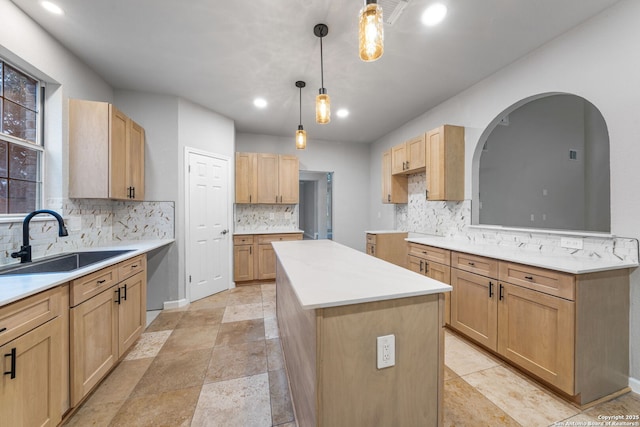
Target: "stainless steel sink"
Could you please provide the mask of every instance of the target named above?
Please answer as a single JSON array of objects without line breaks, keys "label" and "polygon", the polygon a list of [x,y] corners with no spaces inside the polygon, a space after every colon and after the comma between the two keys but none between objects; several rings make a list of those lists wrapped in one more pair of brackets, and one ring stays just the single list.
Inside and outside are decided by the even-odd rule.
[{"label": "stainless steel sink", "polygon": [[104,250],[102,251],[94,251],[67,253],[45,258],[40,260],[24,264],[14,265],[0,269],[0,275],[19,275],[45,273],[68,272],[124,254],[134,250]]}]

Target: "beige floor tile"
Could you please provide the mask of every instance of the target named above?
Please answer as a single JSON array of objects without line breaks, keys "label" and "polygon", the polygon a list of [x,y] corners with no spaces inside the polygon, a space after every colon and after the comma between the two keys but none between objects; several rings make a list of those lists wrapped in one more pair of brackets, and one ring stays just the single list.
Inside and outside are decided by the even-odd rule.
[{"label": "beige floor tile", "polygon": [[267,427],[272,426],[268,375],[265,373],[253,376],[205,384],[202,388],[191,426],[196,427],[210,427],[225,426],[234,427],[238,426],[249,427]]},{"label": "beige floor tile", "polygon": [[235,305],[227,306],[222,319],[222,323],[226,323],[263,318],[263,311],[262,302],[258,303],[246,304],[239,305]]},{"label": "beige floor tile", "polygon": [[516,427],[521,426],[517,422],[461,378],[457,378],[446,382],[444,388],[444,414],[443,419],[445,427],[454,426],[458,427],[471,426],[489,426],[493,427],[502,426],[511,426]]},{"label": "beige floor tile", "polygon": [[225,310],[225,308],[221,308],[190,310],[184,313],[184,314],[174,329],[189,328],[206,328],[218,325],[221,321]]},{"label": "beige floor tile", "polygon": [[221,324],[218,333],[216,341],[216,345],[228,345],[239,344],[244,342],[260,340],[264,340],[265,335],[264,322],[263,318],[244,321]]},{"label": "beige floor tile", "polygon": [[547,426],[555,422],[569,418],[579,413],[579,410],[560,399],[525,377],[503,366],[499,366],[463,376],[463,379],[469,383],[501,409],[516,420],[526,420],[532,426]]},{"label": "beige floor tile", "polygon": [[271,318],[276,317],[276,305],[275,301],[272,302],[268,301],[267,302],[263,302],[263,317],[266,318]]},{"label": "beige floor tile", "polygon": [[[584,414],[601,422],[603,418],[598,418],[598,416],[613,416],[617,415],[630,416],[636,416],[640,417],[640,395],[631,392],[610,401],[599,404],[585,411]],[[628,420],[623,419],[617,421],[635,421],[640,426],[640,419]]]},{"label": "beige floor tile", "polygon": [[120,401],[118,402],[105,402],[99,405],[84,405],[63,425],[67,427],[106,426],[108,426],[111,421],[117,414],[124,401]]},{"label": "beige floor tile", "polygon": [[266,349],[268,369],[270,371],[272,371],[284,369],[284,362],[281,344],[280,339],[267,339],[266,342]]},{"label": "beige floor tile", "polygon": [[144,358],[146,359],[126,360],[122,361],[104,380],[84,404],[84,406],[90,406],[103,405],[107,403],[117,402],[121,402],[127,399],[152,362],[154,358]]},{"label": "beige floor tile", "polygon": [[144,332],[138,340],[132,350],[126,355],[125,360],[129,360],[142,359],[156,356],[159,352],[164,344],[172,333],[172,330],[161,330],[163,331],[151,332]]},{"label": "beige floor tile", "polygon": [[218,346],[214,347],[205,378],[205,383],[232,379],[251,376],[261,373],[267,372],[267,354],[265,340],[260,340],[225,346]]},{"label": "beige floor tile", "polygon": [[456,373],[447,366],[445,364],[444,371],[444,380],[445,382],[459,377]]},{"label": "beige floor tile", "polygon": [[449,333],[445,335],[445,364],[458,375],[461,376],[498,366],[502,363],[488,354],[487,353],[464,341],[461,338]]},{"label": "beige floor tile", "polygon": [[179,353],[202,349],[212,349],[214,345],[219,327],[219,325],[212,325],[211,327],[197,328],[187,328],[175,329],[171,335],[168,338],[161,350],[160,353]]},{"label": "beige floor tile", "polygon": [[273,425],[278,425],[284,423],[294,421],[294,415],[287,378],[284,368],[279,370],[269,371],[268,375],[271,407],[271,413]]},{"label": "beige floor tile", "polygon": [[276,291],[276,286],[275,282],[273,283],[269,283],[261,284],[261,291],[264,292],[262,293],[271,291],[274,292]]},{"label": "beige floor tile", "polygon": [[188,308],[190,311],[203,309],[222,308],[226,307],[227,302],[229,294],[228,291],[224,291],[201,299],[191,303]]},{"label": "beige floor tile", "polygon": [[200,386],[203,384],[206,371],[211,355],[211,350],[196,350],[191,352],[176,354],[161,354],[156,357],[147,370],[131,394],[131,398],[160,393],[167,391]]},{"label": "beige floor tile", "polygon": [[265,317],[264,321],[265,329],[265,338],[268,339],[278,338],[279,336],[279,331],[276,317]]},{"label": "beige floor tile", "polygon": [[189,427],[200,392],[201,387],[192,387],[183,389],[173,390],[161,393],[130,399],[125,402],[111,422],[110,426],[116,427],[121,426],[125,427],[138,426],[156,426]]},{"label": "beige floor tile", "polygon": [[177,311],[171,311],[165,310],[160,313],[146,329],[146,332],[152,332],[168,330],[173,330],[182,317],[186,311],[185,310]]}]

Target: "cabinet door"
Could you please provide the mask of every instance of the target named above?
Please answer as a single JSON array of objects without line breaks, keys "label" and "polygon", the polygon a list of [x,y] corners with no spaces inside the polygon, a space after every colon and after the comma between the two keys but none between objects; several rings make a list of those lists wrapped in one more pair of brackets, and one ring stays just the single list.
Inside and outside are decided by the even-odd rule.
[{"label": "cabinet door", "polygon": [[[144,190],[145,186],[144,179],[144,130],[141,126],[129,119],[129,126],[127,156],[127,165],[126,169],[127,173],[126,182],[126,186],[132,188],[130,198],[134,200],[144,200]],[[129,195],[129,190],[126,194]]]},{"label": "cabinet door", "polygon": [[299,200],[299,161],[296,156],[284,155],[279,155],[279,162],[278,183],[279,191],[279,203],[288,204],[297,204]]},{"label": "cabinet door", "polygon": [[419,257],[412,255],[408,255],[408,269],[415,272],[422,274],[424,274],[425,268],[425,260]]},{"label": "cabinet door", "polygon": [[570,301],[518,286],[501,282],[503,296],[498,305],[498,352],[518,365],[570,395],[574,393],[575,302]]},{"label": "cabinet door", "polygon": [[427,133],[426,140],[427,200],[464,200],[464,127],[444,125]]},{"label": "cabinet door", "polygon": [[234,248],[234,280],[238,282],[254,280],[254,266],[253,245],[236,245]]},{"label": "cabinet door", "polygon": [[95,386],[118,360],[118,312],[115,291],[119,286],[116,285],[70,310],[70,329],[71,375],[71,406],[76,406],[83,397]]},{"label": "cabinet door", "polygon": [[275,279],[276,275],[276,259],[275,252],[270,244],[258,244],[258,280],[271,279]]},{"label": "cabinet door", "polygon": [[409,140],[405,144],[406,148],[407,160],[407,172],[416,172],[424,169],[426,165],[425,138],[425,134],[422,134]]},{"label": "cabinet door", "polygon": [[396,146],[392,147],[391,151],[392,169],[392,174],[406,174],[406,162],[407,158],[406,153],[406,147],[404,143]]},{"label": "cabinet door", "polygon": [[127,138],[128,131],[127,116],[114,107],[110,105],[111,114],[110,131],[109,156],[109,197],[115,199],[127,199],[128,194],[127,189],[127,159],[128,155]]},{"label": "cabinet door", "polygon": [[259,153],[257,155],[258,188],[257,195],[257,202],[260,203],[273,204],[278,203],[279,198],[278,185],[279,177],[278,156],[277,154]]},{"label": "cabinet door", "polygon": [[451,285],[453,289],[451,297],[451,326],[467,336],[493,350],[497,350],[497,284],[494,280],[481,276],[456,269],[451,269]]},{"label": "cabinet door", "polygon": [[392,175],[392,157],[391,150],[383,152],[382,163],[382,203],[407,203],[408,199],[408,184],[406,175]]},{"label": "cabinet door", "polygon": [[49,426],[54,427],[58,425],[61,420],[61,372],[62,357],[61,348],[61,319],[58,317],[0,347],[0,366],[4,374],[0,384],[0,426]]},{"label": "cabinet door", "polygon": [[236,188],[235,203],[257,203],[257,157],[256,153],[236,153],[236,169],[235,186]]},{"label": "cabinet door", "polygon": [[[450,285],[451,268],[449,266],[438,263],[425,261],[425,265],[426,275],[431,278]],[[450,325],[451,323],[451,292],[445,292],[444,295],[445,304],[444,315],[444,320],[445,324]]]},{"label": "cabinet door", "polygon": [[142,333],[146,325],[146,271],[137,274],[118,284],[120,291],[120,304],[118,304],[118,357],[122,356],[135,342]]}]

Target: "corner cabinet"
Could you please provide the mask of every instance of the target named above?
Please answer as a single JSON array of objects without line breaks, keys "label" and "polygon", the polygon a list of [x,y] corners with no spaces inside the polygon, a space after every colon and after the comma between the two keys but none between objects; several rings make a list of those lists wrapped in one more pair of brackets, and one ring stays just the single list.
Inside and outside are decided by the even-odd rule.
[{"label": "corner cabinet", "polygon": [[388,150],[383,153],[382,160],[382,184],[381,199],[383,204],[408,203],[408,181],[406,175],[392,175],[392,151]]},{"label": "corner cabinet", "polygon": [[299,161],[297,157],[292,155],[282,155],[267,153],[236,153],[236,203],[243,204],[257,203],[262,204],[297,204],[299,200]]},{"label": "corner cabinet", "polygon": [[238,284],[246,284],[276,279],[276,257],[271,242],[278,241],[283,241],[302,240],[302,233],[294,233],[270,234],[246,234],[234,236],[234,281]]},{"label": "corner cabinet", "polygon": [[69,198],[93,198],[127,200],[144,200],[144,150],[145,134],[144,129],[109,103],[73,99],[69,99]]},{"label": "corner cabinet", "polygon": [[444,125],[426,133],[426,195],[428,201],[460,201],[464,199],[464,162],[465,158],[464,127],[448,125]]},{"label": "corner cabinet", "polygon": [[63,376],[68,372],[64,367],[67,349],[65,345],[64,336],[66,304],[65,297],[68,298],[68,286],[64,285],[26,298],[0,308],[0,365],[4,374],[0,383],[0,412],[2,416],[0,425],[13,426],[57,426],[60,422],[64,411],[69,407],[65,405],[68,391],[64,386],[68,385]]},{"label": "corner cabinet", "polygon": [[408,237],[408,232],[367,232],[366,237],[366,250],[367,254],[405,268],[407,267],[407,243],[404,239]]}]

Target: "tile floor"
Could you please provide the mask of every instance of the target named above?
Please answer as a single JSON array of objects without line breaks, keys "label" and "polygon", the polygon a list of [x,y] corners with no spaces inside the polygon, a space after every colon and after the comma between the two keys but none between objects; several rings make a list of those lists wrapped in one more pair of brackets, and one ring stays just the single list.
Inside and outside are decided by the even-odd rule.
[{"label": "tile floor", "polygon": [[[242,427],[296,426],[284,368],[275,314],[275,284],[239,287],[198,301],[185,308],[154,313],[152,321],[134,348],[67,422],[66,426],[224,426]],[[444,426],[516,426],[605,425],[599,416],[640,415],[640,395],[630,393],[610,402],[582,411],[564,402],[492,356],[454,334],[445,332],[445,364]]]}]

